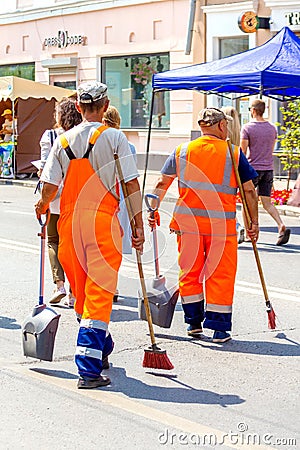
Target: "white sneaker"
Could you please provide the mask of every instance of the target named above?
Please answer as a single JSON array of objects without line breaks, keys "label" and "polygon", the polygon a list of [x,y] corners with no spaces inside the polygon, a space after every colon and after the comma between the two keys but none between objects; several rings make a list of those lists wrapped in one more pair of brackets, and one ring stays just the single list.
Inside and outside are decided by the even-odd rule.
[{"label": "white sneaker", "polygon": [[64,287],[61,287],[54,291],[54,292],[52,296],[49,301],[50,304],[56,304],[60,302],[66,295],[66,291]]},{"label": "white sneaker", "polygon": [[69,307],[70,308],[74,308],[74,306],[76,299],[70,292],[66,301],[65,299],[64,305]]}]

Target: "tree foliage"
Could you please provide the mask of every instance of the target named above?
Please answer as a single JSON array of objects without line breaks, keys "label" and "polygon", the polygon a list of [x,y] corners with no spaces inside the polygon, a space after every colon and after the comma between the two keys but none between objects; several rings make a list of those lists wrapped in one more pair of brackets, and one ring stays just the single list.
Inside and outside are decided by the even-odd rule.
[{"label": "tree foliage", "polygon": [[280,143],[280,151],[278,155],[283,166],[283,170],[288,172],[287,190],[289,187],[289,183],[292,169],[296,169],[300,167],[300,100],[296,100],[288,103],[286,107],[281,107],[280,110],[282,113],[283,122],[280,126],[280,130],[281,134],[279,134],[278,139]]}]

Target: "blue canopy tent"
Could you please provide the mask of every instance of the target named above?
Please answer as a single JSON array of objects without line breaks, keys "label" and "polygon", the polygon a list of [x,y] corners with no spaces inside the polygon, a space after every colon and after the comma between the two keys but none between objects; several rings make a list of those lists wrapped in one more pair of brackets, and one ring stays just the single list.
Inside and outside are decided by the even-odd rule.
[{"label": "blue canopy tent", "polygon": [[221,59],[209,62],[158,73],[153,76],[152,84],[153,90],[167,90],[190,89],[212,94],[237,93],[244,95],[263,95],[283,101],[300,96],[300,40],[288,27],[284,27],[280,32],[264,44],[260,46],[238,54]]},{"label": "blue canopy tent", "polygon": [[300,40],[288,27],[284,27],[273,37],[263,45],[238,54],[209,62],[185,67],[154,74],[152,80],[152,97],[147,144],[143,188],[144,192],[146,174],[148,163],[154,99],[155,92],[165,90],[176,90],[183,89],[194,90],[206,94],[213,94],[224,96],[229,93],[236,93],[238,98],[247,95],[263,95],[281,101],[291,100],[300,97]]}]

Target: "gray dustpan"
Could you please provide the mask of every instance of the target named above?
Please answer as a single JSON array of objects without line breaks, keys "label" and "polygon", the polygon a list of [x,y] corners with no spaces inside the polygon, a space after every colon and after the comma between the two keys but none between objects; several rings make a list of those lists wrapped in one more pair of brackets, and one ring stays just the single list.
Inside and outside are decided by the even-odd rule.
[{"label": "gray dustpan", "polygon": [[[152,322],[157,325],[164,328],[170,328],[179,294],[178,286],[173,283],[168,283],[165,277],[159,273],[158,248],[156,227],[152,228],[153,238],[153,243],[155,266],[155,277],[151,280],[145,280],[147,296],[149,303],[152,318]],[[146,194],[145,199],[148,209],[153,214],[158,209],[159,203],[159,197],[153,194]],[[138,308],[139,318],[147,321],[142,292],[138,290]],[[149,201],[150,198],[156,202],[156,208],[151,208]]]},{"label": "gray dustpan", "polygon": [[32,357],[38,359],[48,361],[52,361],[53,356],[54,344],[60,316],[52,309],[46,306],[43,301],[44,281],[44,266],[45,250],[46,228],[51,213],[47,212],[47,218],[45,224],[39,219],[41,226],[41,232],[38,234],[41,238],[40,267],[40,283],[39,304],[35,306],[31,314],[25,320],[22,326],[22,332],[23,350],[24,356]]}]

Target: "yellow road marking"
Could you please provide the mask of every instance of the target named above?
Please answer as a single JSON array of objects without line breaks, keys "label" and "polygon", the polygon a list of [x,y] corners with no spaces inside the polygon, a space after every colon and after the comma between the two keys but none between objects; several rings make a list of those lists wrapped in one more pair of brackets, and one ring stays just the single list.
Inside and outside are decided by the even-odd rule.
[{"label": "yellow road marking", "polygon": [[53,377],[49,377],[46,375],[29,369],[23,366],[10,366],[9,369],[20,374],[36,379],[40,381],[47,382],[58,387],[107,405],[130,413],[137,416],[157,422],[162,425],[168,427],[172,430],[175,428],[183,432],[202,437],[205,436],[214,436],[218,443],[222,443],[228,447],[236,449],[239,448],[250,447],[254,450],[270,450],[270,446],[258,445],[251,444],[247,445],[240,442],[236,445],[230,442],[226,439],[227,433],[222,431],[169,413],[143,404],[139,402],[120,396],[114,393],[100,390],[78,390],[74,379],[71,380]]}]

